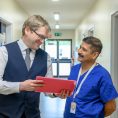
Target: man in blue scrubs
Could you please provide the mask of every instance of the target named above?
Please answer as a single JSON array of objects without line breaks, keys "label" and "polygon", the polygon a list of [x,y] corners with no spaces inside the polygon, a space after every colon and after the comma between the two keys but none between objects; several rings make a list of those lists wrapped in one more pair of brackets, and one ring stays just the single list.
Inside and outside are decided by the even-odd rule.
[{"label": "man in blue scrubs", "polygon": [[101,52],[102,48],[102,44],[100,40],[94,37],[87,37],[83,39],[83,41],[78,50],[78,61],[82,62],[81,63],[72,67],[69,78],[67,79],[72,80],[76,80],[76,85],[75,89],[73,93],[70,97],[67,98],[65,107],[64,118],[103,118],[112,114],[116,109],[116,105],[115,98],[118,97],[118,94],[112,82],[111,77],[108,71],[102,66],[98,63],[96,61],[97,58]]}]

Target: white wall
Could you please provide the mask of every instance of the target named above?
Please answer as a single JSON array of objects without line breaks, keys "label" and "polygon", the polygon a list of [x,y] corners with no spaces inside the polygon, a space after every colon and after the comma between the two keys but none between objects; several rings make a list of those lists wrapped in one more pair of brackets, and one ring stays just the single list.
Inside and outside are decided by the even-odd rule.
[{"label": "white wall", "polygon": [[28,16],[26,12],[17,4],[15,0],[0,0],[0,16],[1,18],[6,20],[7,21],[12,24],[12,41],[19,39],[21,37],[21,33],[22,25],[24,21],[27,17]]},{"label": "white wall", "polygon": [[[110,58],[111,52],[111,14],[112,14],[116,11],[118,10],[118,1],[116,0],[98,0],[91,11],[89,13],[83,20],[76,30],[76,42],[79,43],[80,43],[80,42],[82,38],[82,34],[87,32],[87,30],[93,26],[94,26],[94,36],[95,36],[101,39],[103,44],[103,51],[101,55],[98,60],[98,61],[110,71],[110,60],[111,56]],[[79,37],[78,35],[79,33]]]},{"label": "white wall", "polygon": [[[61,30],[61,29],[56,30],[52,29],[52,38],[57,39],[73,39],[73,41],[75,37],[73,36],[75,35],[74,32],[76,30],[67,30],[69,29],[65,30]],[[55,38],[54,34],[55,32],[59,32],[63,34],[62,35],[58,37],[57,35]]]},{"label": "white wall", "polygon": [[[55,39],[72,39],[72,46],[74,49],[75,45],[75,30],[63,30],[57,29],[59,30],[52,30],[52,37],[50,38]],[[58,32],[62,34],[61,36],[54,36],[55,31],[56,32]]]}]

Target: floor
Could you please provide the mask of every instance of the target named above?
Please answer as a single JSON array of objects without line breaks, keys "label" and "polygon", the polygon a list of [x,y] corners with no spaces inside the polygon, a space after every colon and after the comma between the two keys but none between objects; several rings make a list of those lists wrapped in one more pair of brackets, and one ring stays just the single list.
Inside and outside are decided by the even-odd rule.
[{"label": "floor", "polygon": [[[46,96],[42,93],[41,92],[40,104],[41,118],[63,118],[63,114],[65,103],[65,99],[55,98],[51,98],[47,96]],[[105,117],[108,118],[117,118],[117,116],[113,116],[116,115],[117,113],[113,115],[111,116],[113,117]],[[118,108],[117,110],[114,112],[118,112]]]},{"label": "floor", "polygon": [[65,103],[65,99],[55,98],[51,98],[47,96],[45,96],[42,92],[40,100],[40,104],[41,118],[63,118],[63,114]]}]

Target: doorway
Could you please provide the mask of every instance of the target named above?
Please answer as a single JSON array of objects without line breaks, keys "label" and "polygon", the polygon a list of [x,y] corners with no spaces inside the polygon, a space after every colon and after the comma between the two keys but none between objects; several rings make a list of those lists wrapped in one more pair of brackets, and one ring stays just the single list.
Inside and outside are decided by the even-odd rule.
[{"label": "doorway", "polygon": [[49,39],[45,41],[44,48],[47,53],[48,51],[48,53],[51,57],[52,60],[53,74],[54,77],[67,77],[69,75],[71,66],[72,49],[72,40],[70,39]]},{"label": "doorway", "polygon": [[[118,11],[114,13],[111,17],[111,40],[112,38],[111,43],[111,73],[113,80],[115,86],[118,92]],[[118,98],[117,100],[117,109],[115,113],[111,116],[109,117],[112,118],[117,118],[118,116],[118,111],[117,113],[118,109]]]},{"label": "doorway", "polygon": [[0,46],[8,43],[12,41],[12,24],[4,19],[0,17]]}]

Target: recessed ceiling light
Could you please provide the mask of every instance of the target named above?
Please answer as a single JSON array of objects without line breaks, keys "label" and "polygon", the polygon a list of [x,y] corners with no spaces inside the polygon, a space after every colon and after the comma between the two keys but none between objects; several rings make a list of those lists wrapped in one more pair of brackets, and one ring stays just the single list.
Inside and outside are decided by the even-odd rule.
[{"label": "recessed ceiling light", "polygon": [[60,16],[59,12],[55,12],[54,14],[54,18],[57,22],[60,18]]},{"label": "recessed ceiling light", "polygon": [[59,23],[58,25],[57,23],[55,26],[56,29],[59,29],[60,27]]},{"label": "recessed ceiling light", "polygon": [[51,0],[54,2],[58,2],[60,0]]}]

